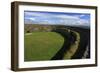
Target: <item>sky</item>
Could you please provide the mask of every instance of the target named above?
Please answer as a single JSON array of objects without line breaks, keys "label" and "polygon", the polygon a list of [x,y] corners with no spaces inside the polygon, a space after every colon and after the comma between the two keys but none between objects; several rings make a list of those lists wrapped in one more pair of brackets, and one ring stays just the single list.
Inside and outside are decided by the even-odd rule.
[{"label": "sky", "polygon": [[90,14],[78,13],[74,13],[60,12],[50,12],[36,11],[24,11],[24,23],[27,24],[39,24],[54,25],[61,25],[76,26],[90,26]]}]

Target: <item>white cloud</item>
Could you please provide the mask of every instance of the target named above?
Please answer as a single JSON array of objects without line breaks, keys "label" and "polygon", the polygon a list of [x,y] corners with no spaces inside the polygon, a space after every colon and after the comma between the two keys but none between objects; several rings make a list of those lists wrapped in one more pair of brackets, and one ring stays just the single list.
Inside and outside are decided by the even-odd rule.
[{"label": "white cloud", "polygon": [[81,15],[80,16],[80,17],[84,17],[86,15],[83,14]]},{"label": "white cloud", "polygon": [[30,20],[35,21],[36,19],[31,17],[30,19],[29,17]]},{"label": "white cloud", "polygon": [[67,15],[60,15],[56,16],[56,17],[64,19],[71,19],[78,20],[79,18],[75,16]]},{"label": "white cloud", "polygon": [[25,12],[25,15],[28,16],[44,16],[40,13],[34,12]]},{"label": "white cloud", "polygon": [[74,19],[78,20],[79,18],[76,16],[66,15],[62,14],[58,15],[59,14],[55,15],[57,14],[53,15],[55,14],[46,13],[34,12],[25,12],[25,15],[28,16],[29,15],[30,16],[34,16],[46,18],[54,18],[67,19]]},{"label": "white cloud", "polygon": [[[83,17],[86,16],[83,14],[82,15],[67,15],[67,14],[65,15],[64,14],[60,14],[58,15],[58,14],[57,15],[56,14],[50,14],[50,13],[41,13],[41,12],[25,12],[25,14],[26,16],[36,16],[37,17],[37,19],[42,20],[42,21],[38,21],[38,23],[44,23],[44,24],[47,24],[48,23],[49,24],[75,25],[75,26],[81,25],[81,26],[87,26],[87,25],[89,26],[90,23],[89,20],[86,20],[86,19],[81,19],[80,17]],[[29,17],[30,20],[32,21],[35,21],[35,20],[37,21],[36,18],[33,17]],[[53,18],[56,18],[56,19],[58,18],[59,19],[57,22],[56,20],[53,20]],[[42,19],[43,19],[43,20]]]},{"label": "white cloud", "polygon": [[77,21],[77,23],[83,26],[89,26],[90,25],[90,21],[89,20],[79,19],[81,20]]}]

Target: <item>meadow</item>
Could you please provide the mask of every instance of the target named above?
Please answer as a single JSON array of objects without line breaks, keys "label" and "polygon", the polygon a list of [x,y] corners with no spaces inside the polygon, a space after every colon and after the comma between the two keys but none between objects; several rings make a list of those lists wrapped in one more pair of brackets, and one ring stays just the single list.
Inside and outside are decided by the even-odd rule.
[{"label": "meadow", "polygon": [[33,32],[31,33],[25,33],[24,40],[25,44],[24,48],[25,46],[25,56],[24,60],[27,61],[36,61],[39,60],[37,61],[42,60],[50,60],[59,50],[59,48],[60,50],[64,42],[64,38],[59,34],[55,32]]}]

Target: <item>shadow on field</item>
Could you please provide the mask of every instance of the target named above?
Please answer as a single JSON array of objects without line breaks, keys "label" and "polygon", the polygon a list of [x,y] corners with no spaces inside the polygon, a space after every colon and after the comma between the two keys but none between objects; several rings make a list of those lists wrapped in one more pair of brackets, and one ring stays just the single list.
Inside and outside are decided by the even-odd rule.
[{"label": "shadow on field", "polygon": [[69,49],[71,44],[75,41],[75,37],[74,39],[72,35],[71,37],[71,34],[69,32],[62,29],[57,29],[52,31],[58,33],[64,37],[64,43],[61,49],[56,53],[54,57],[51,58],[51,60],[59,60],[63,59],[64,55],[68,49]]},{"label": "shadow on field", "polygon": [[[76,52],[71,58],[72,59],[83,59],[81,58],[85,55],[84,54],[88,48],[88,53],[85,58],[90,58],[90,29],[87,29],[75,27],[65,27],[73,31],[75,31],[79,33],[80,35],[80,42],[78,48]],[[52,31],[60,34],[64,37],[64,43],[61,49],[56,53],[54,57],[51,58],[51,60],[62,60],[64,55],[67,50],[69,50],[70,47],[72,43],[74,43],[76,39],[77,38],[70,33],[69,32],[62,29],[57,29]]]},{"label": "shadow on field", "polygon": [[[79,33],[80,35],[80,43],[78,49],[74,55],[73,54],[72,59],[82,59],[83,56],[85,51],[86,51],[87,48],[89,51],[88,52],[88,56],[87,54],[86,58],[90,58],[90,33],[90,29],[79,28],[77,27],[78,28],[72,27],[67,27],[70,29]],[[88,47],[88,48],[85,47],[89,46]]]}]

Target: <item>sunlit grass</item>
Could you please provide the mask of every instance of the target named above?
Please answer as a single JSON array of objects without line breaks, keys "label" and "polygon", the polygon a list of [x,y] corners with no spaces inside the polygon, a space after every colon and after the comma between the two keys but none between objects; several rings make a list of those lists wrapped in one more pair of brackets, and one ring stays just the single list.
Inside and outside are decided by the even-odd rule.
[{"label": "sunlit grass", "polygon": [[55,32],[33,32],[31,33],[25,33],[24,40],[24,49],[25,47],[24,53],[25,51],[24,56],[24,60],[27,61],[35,61],[46,60],[50,60],[59,50],[59,48],[60,50],[64,42],[64,38],[59,34]]}]

